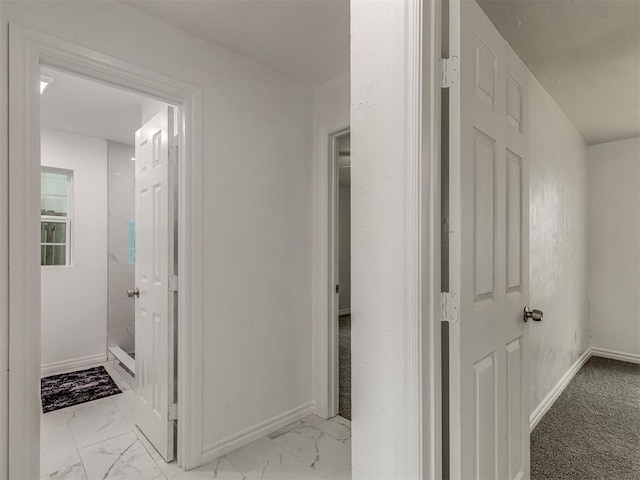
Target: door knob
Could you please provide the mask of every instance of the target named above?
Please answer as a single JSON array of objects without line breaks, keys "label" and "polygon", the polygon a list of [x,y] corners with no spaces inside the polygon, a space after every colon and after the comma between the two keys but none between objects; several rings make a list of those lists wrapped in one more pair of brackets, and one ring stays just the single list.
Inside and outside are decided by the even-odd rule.
[{"label": "door knob", "polygon": [[127,297],[133,298],[134,297],[138,298],[140,294],[139,288],[135,287],[137,288],[127,290]]},{"label": "door knob", "polygon": [[524,312],[524,321],[526,322],[530,319],[534,320],[535,321],[542,321],[543,317],[543,311],[535,309],[531,310],[526,306],[525,305]]}]

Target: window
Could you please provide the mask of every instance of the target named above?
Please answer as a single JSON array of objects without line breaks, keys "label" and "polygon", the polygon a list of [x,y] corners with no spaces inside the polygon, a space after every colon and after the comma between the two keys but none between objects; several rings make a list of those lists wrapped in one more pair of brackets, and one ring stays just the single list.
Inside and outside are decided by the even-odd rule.
[{"label": "window", "polygon": [[70,248],[72,184],[73,175],[71,171],[43,167],[41,171],[41,266],[69,266],[71,258]]}]

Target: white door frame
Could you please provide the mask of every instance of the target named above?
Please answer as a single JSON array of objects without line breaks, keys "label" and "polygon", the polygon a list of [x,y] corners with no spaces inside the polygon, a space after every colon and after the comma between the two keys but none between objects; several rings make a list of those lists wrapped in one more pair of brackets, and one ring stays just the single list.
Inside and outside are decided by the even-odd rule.
[{"label": "white door frame", "polygon": [[180,286],[178,334],[178,463],[187,470],[202,463],[202,251],[202,190],[202,93],[200,88],[20,25],[11,23],[9,36],[9,265],[9,478],[39,478],[40,440],[40,276],[39,242],[40,200],[40,66],[45,65],[161,100],[179,107],[182,123],[179,143],[183,147],[179,169],[179,250],[178,254]]},{"label": "white door frame", "polygon": [[[412,474],[411,465],[418,465],[418,478],[442,479],[442,427],[441,302],[441,110],[442,0],[411,0],[407,8],[413,10],[406,15],[412,33],[407,35],[407,52],[414,60],[408,60],[407,95],[405,102],[407,131],[406,154],[406,181],[409,186],[406,210],[415,217],[407,222],[407,254],[406,263],[408,312],[412,312],[415,307],[415,320],[405,331],[408,344],[413,344],[407,355],[409,365],[419,364],[413,376],[418,380],[406,382],[418,388],[417,398],[407,397],[407,408],[410,412],[417,410],[421,423],[415,432],[411,430],[411,412],[407,421],[408,438],[419,438],[420,450],[413,455],[421,457],[411,463],[411,452],[408,453],[408,472]],[[411,361],[417,350],[419,362]],[[413,231],[417,232],[417,240],[413,240]]]},{"label": "white door frame", "polygon": [[[402,444],[403,458],[398,460],[403,478],[441,478],[441,426],[440,297],[440,112],[441,4],[440,0],[406,0],[404,10],[404,48],[405,54],[403,70],[398,73],[399,84],[392,87],[404,89],[404,103],[397,108],[403,108],[405,121],[402,127],[404,142],[398,145],[398,152],[403,158],[405,190],[404,203],[404,286],[405,297],[399,321],[405,333],[402,357],[405,410],[399,414],[403,432]],[[334,241],[332,218],[335,168],[331,145],[335,137],[349,130],[350,118],[340,118],[333,122],[322,125],[315,131],[314,176],[314,217],[313,224],[314,246],[313,271],[314,364],[314,393],[318,406],[318,414],[326,418],[336,413],[335,377],[337,366],[335,360],[336,343],[331,315],[336,310],[333,255]],[[358,312],[352,310],[352,316],[357,318]]]}]

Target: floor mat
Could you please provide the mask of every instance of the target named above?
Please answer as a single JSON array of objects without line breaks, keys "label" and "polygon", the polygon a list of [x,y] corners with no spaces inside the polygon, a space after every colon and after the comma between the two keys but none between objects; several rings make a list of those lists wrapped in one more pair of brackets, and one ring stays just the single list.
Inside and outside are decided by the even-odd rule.
[{"label": "floor mat", "polygon": [[49,376],[41,379],[41,394],[44,414],[52,411],[121,393],[119,388],[103,366],[99,366],[79,371]]},{"label": "floor mat", "polygon": [[531,434],[531,480],[561,479],[592,480],[609,479],[613,480],[640,479],[640,365],[596,357],[592,357],[575,376]]}]

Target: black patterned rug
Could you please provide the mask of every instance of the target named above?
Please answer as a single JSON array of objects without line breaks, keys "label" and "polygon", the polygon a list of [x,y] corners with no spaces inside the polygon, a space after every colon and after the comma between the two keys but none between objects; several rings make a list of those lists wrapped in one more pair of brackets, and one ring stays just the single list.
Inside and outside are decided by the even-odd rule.
[{"label": "black patterned rug", "polygon": [[41,378],[41,394],[44,414],[52,411],[121,393],[121,391],[103,366]]}]

